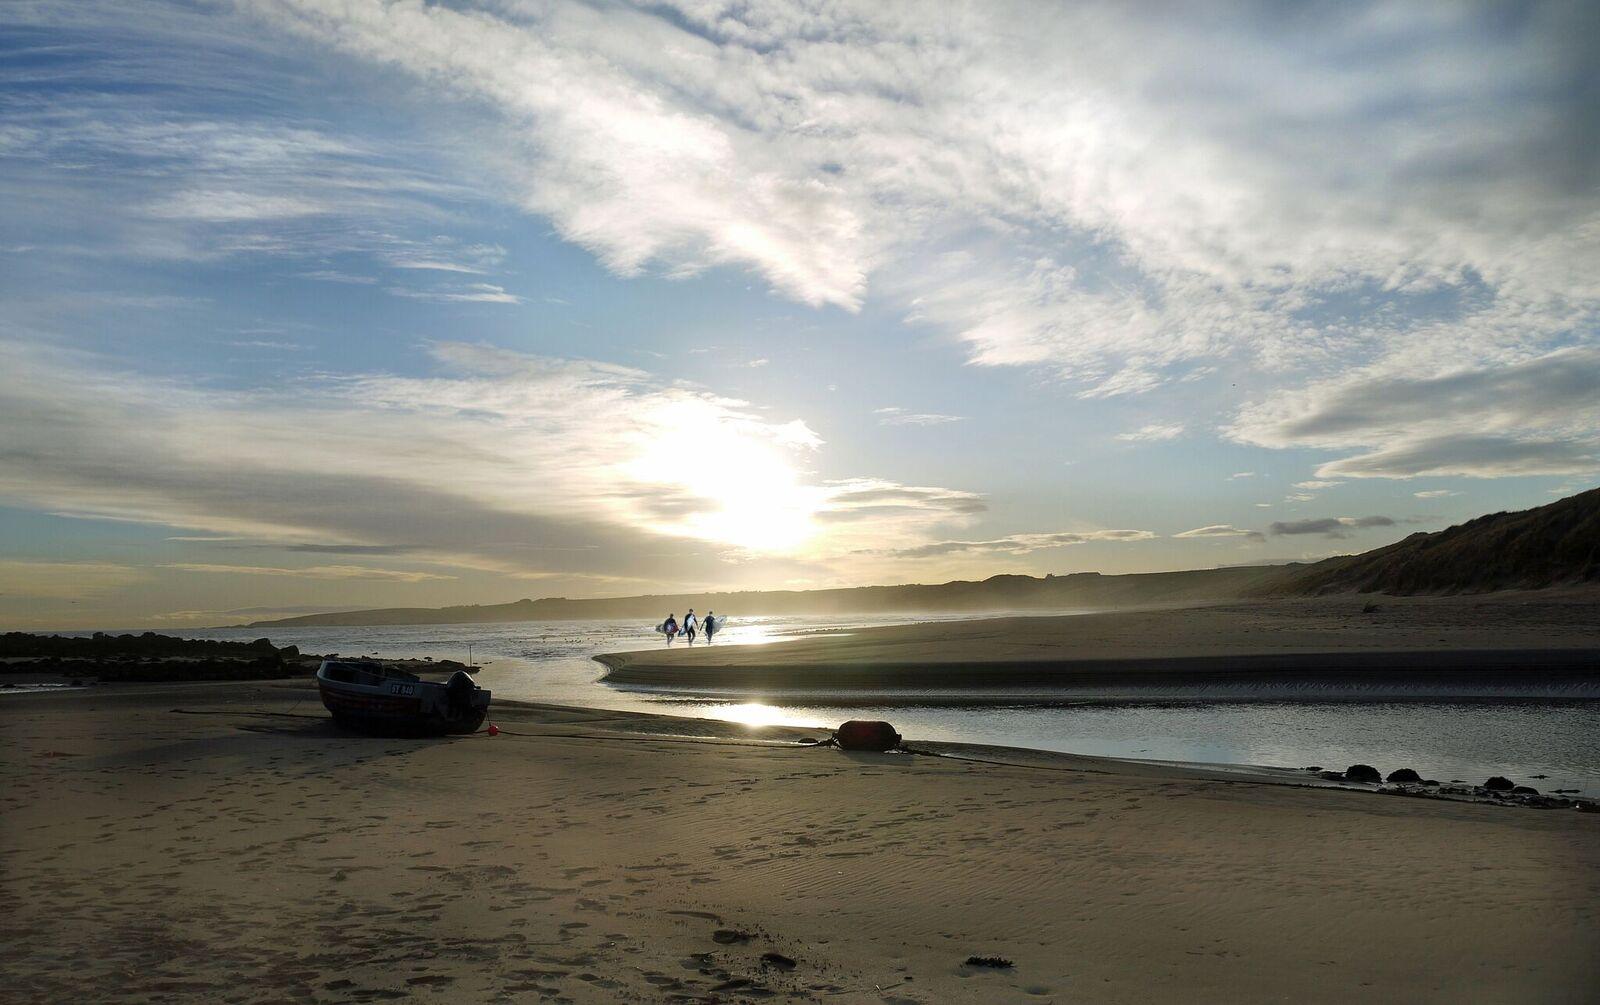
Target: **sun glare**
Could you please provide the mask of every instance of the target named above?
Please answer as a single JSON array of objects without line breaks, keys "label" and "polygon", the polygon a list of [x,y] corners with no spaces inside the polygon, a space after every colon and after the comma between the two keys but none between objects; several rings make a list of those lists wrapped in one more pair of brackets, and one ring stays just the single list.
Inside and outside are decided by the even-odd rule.
[{"label": "sun glare", "polygon": [[705,711],[709,717],[753,727],[779,725],[811,726],[815,724],[807,720],[796,718],[792,711],[781,708],[753,702],[709,708]]},{"label": "sun glare", "polygon": [[652,528],[695,539],[763,553],[790,553],[802,548],[818,529],[813,517],[824,501],[824,491],[804,483],[792,457],[796,447],[768,426],[755,422],[729,422],[725,412],[684,401],[657,419],[673,431],[671,442],[696,445],[690,453],[646,448],[624,467],[630,479],[662,488],[663,494],[683,498],[685,511],[665,518],[645,517]]}]

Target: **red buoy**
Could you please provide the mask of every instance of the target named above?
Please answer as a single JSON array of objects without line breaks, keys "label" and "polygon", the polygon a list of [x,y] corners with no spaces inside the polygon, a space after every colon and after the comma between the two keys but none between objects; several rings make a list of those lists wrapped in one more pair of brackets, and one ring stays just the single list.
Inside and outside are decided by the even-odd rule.
[{"label": "red buoy", "polygon": [[492,723],[487,728],[487,734],[490,736],[497,736],[500,732],[498,726]]},{"label": "red buoy", "polygon": [[883,752],[899,747],[902,737],[888,722],[865,720],[850,720],[841,725],[835,735],[838,746],[844,750],[873,751]]}]

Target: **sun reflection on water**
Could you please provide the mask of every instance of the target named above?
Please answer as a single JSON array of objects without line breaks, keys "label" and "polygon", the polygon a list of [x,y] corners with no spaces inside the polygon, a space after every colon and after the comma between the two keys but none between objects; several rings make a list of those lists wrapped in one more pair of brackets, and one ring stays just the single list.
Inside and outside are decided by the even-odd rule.
[{"label": "sun reflection on water", "polygon": [[754,727],[779,725],[798,726],[816,726],[815,720],[797,715],[793,710],[754,702],[745,703],[707,706],[702,713],[707,717]]}]

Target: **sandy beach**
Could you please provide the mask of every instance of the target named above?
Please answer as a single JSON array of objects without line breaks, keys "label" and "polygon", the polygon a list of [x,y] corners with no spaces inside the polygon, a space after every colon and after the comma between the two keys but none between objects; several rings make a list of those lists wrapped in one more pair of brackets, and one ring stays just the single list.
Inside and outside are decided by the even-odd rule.
[{"label": "sandy beach", "polygon": [[1498,690],[1524,682],[1591,689],[1600,683],[1600,589],[1587,588],[1447,597],[1329,596],[1073,615],[928,622],[851,631],[754,646],[683,645],[599,656],[613,684],[692,690],[705,688],[776,689],[1075,687],[1198,685],[1303,678],[1356,694],[1419,682],[1465,693],[1482,684]]},{"label": "sandy beach", "polygon": [[[490,717],[506,732],[428,741],[365,738],[336,732],[304,682],[111,686],[70,693],[9,695],[1,708],[0,931],[7,949],[6,1001],[374,1001],[378,1000],[963,1002],[1140,1001],[1588,1001],[1600,976],[1600,816],[1414,799],[1260,783],[1199,771],[1016,752],[984,752],[1004,764],[898,754],[856,755],[795,745],[801,731],[547,707],[499,705]],[[972,955],[1007,957],[1009,970],[965,966]]]}]

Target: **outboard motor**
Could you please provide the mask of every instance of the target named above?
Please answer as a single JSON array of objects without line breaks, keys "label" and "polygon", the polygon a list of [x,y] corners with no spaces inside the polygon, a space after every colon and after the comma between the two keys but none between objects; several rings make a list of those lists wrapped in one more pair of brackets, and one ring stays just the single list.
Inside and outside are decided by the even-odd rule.
[{"label": "outboard motor", "polygon": [[445,685],[449,717],[453,719],[465,717],[471,710],[471,694],[479,688],[469,675],[463,671],[455,671]]},{"label": "outboard motor", "polygon": [[842,724],[836,732],[835,737],[838,746],[845,750],[883,752],[895,749],[901,744],[902,736],[886,721],[852,720]]}]

